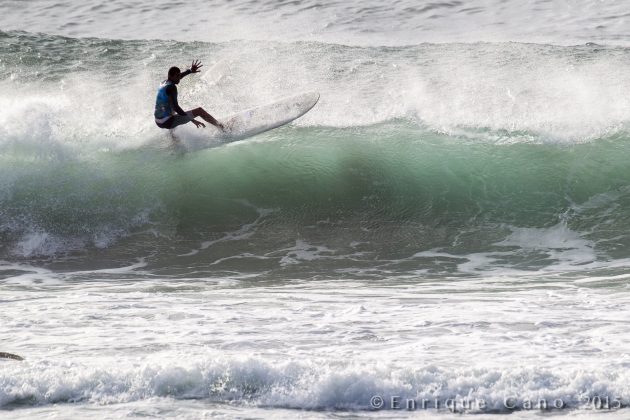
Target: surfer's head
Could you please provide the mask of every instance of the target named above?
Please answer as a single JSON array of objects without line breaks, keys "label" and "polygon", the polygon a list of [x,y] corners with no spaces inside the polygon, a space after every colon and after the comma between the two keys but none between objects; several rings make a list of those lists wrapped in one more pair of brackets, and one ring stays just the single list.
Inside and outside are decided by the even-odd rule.
[{"label": "surfer's head", "polygon": [[173,83],[178,84],[181,78],[181,72],[179,68],[174,66],[169,69],[168,74],[168,80],[172,81]]}]

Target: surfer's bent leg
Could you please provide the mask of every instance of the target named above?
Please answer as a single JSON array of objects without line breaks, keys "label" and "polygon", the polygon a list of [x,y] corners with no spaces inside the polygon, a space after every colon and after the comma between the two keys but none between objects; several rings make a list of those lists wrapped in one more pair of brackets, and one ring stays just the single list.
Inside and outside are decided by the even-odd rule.
[{"label": "surfer's bent leg", "polygon": [[189,123],[194,119],[194,115],[189,111],[185,115],[181,115],[177,114],[172,116],[162,123],[156,123],[160,128],[167,129],[172,129],[178,126]]},{"label": "surfer's bent leg", "polygon": [[212,116],[202,108],[198,107],[190,111],[196,117],[200,117],[209,123],[214,125],[222,129],[223,129],[223,127],[221,123],[220,123]]}]

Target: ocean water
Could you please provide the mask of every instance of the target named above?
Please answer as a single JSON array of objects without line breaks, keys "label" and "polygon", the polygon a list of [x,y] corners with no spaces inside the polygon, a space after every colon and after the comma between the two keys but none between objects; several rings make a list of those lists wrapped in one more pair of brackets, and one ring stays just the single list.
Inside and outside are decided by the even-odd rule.
[{"label": "ocean water", "polygon": [[[630,401],[630,42],[627,5],[620,1],[543,1],[487,0],[435,2],[315,1],[136,1],[2,0],[0,10],[0,351],[21,355],[25,361],[0,358],[0,418],[396,418],[513,417],[628,418]],[[202,72],[180,82],[180,103],[186,108],[202,106],[218,118],[303,91],[319,91],[322,99],[308,114],[288,125],[241,142],[221,146],[213,128],[178,127],[179,148],[152,120],[155,91],[170,65],[188,66],[193,59],[203,60]]]}]

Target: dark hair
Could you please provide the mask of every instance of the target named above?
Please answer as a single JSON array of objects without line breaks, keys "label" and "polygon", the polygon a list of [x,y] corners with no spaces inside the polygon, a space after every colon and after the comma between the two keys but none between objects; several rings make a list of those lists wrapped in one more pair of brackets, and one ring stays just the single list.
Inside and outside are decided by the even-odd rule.
[{"label": "dark hair", "polygon": [[173,76],[179,75],[181,72],[181,70],[179,68],[174,66],[175,67],[171,67],[168,71],[168,76],[169,78]]}]

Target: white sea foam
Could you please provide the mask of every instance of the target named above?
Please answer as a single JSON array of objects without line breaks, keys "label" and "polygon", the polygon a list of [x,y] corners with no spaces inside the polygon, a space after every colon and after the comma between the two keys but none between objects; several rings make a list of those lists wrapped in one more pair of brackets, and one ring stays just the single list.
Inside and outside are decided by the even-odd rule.
[{"label": "white sea foam", "polygon": [[[427,411],[435,412],[436,399],[442,412],[449,399],[455,401],[454,411],[471,413],[487,411],[511,412],[510,407],[524,408],[530,402],[534,411],[547,411],[536,406],[543,400],[551,409],[560,399],[565,409],[593,409],[591,398],[602,395],[619,396],[619,403],[625,406],[630,402],[625,395],[629,378],[625,373],[587,372],[581,369],[566,369],[561,374],[542,367],[531,368],[515,367],[506,370],[478,369],[444,369],[429,365],[400,369],[377,362],[372,366],[337,363],[311,363],[299,361],[270,362],[256,358],[226,359],[218,356],[195,362],[149,360],[133,365],[118,361],[99,361],[105,365],[98,366],[69,362],[46,361],[5,364],[0,375],[0,407],[27,401],[32,404],[87,403],[110,405],[164,397],[179,399],[203,399],[210,402],[228,402],[235,404],[254,404],[271,408],[291,408],[313,410],[373,410],[370,401],[373,396],[383,396],[387,401],[382,409],[391,409],[391,397],[397,397],[403,405],[407,399],[415,400],[419,411],[424,403]],[[484,402],[486,409],[464,405],[466,400]]]},{"label": "white sea foam", "polygon": [[[526,142],[547,140],[573,142],[597,139],[623,130],[630,117],[630,104],[624,95],[630,84],[630,77],[618,70],[625,66],[625,53],[620,50],[599,50],[594,47],[565,48],[524,44],[455,44],[419,45],[390,49],[375,47],[361,49],[309,42],[297,49],[290,43],[234,42],[226,45],[201,45],[190,54],[211,57],[210,69],[200,77],[190,76],[180,84],[180,102],[186,109],[201,105],[218,118],[302,91],[317,90],[322,96],[316,107],[294,124],[298,126],[324,126],[351,127],[381,123],[397,119],[408,119],[432,130],[458,135],[488,129],[490,133],[473,135],[476,140],[485,138],[494,142]],[[119,150],[142,147],[158,141],[163,135],[151,119],[155,90],[167,68],[181,57],[161,57],[146,64],[130,60],[121,81],[96,53],[91,59],[97,67],[90,73],[70,72],[59,82],[29,81],[27,74],[19,81],[4,80],[0,104],[6,110],[0,118],[0,147],[30,144],[40,153],[69,158],[74,154],[107,149]],[[204,132],[188,127],[181,128],[192,141],[211,135],[211,128]],[[112,85],[117,85],[121,94],[112,94]]]},{"label": "white sea foam", "polygon": [[[221,283],[190,279],[169,284],[153,280],[138,282],[91,282],[76,288],[45,282],[25,292],[23,281],[6,283],[23,287],[4,289],[0,296],[4,310],[0,316],[4,329],[3,349],[26,357],[24,362],[4,361],[0,366],[0,406],[5,407],[75,403],[106,405],[115,411],[120,404],[136,403],[153,404],[156,398],[191,399],[201,399],[210,404],[317,410],[351,409],[371,412],[370,399],[376,394],[390,401],[390,396],[420,400],[481,399],[487,409],[465,409],[470,412],[493,410],[510,411],[503,405],[505,397],[518,407],[530,401],[562,399],[565,408],[585,410],[584,401],[599,396],[618,397],[627,406],[628,379],[623,342],[614,338],[629,334],[625,325],[628,292],[611,292],[546,282],[548,290],[506,288],[503,292],[493,282],[507,284],[498,278],[465,282],[383,285],[368,282],[317,282],[244,287],[244,282]],[[28,266],[5,266],[3,270],[29,271]],[[39,272],[53,278],[59,275]]]}]

